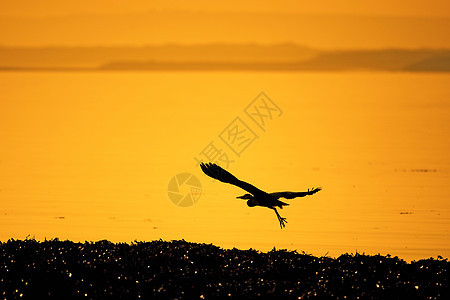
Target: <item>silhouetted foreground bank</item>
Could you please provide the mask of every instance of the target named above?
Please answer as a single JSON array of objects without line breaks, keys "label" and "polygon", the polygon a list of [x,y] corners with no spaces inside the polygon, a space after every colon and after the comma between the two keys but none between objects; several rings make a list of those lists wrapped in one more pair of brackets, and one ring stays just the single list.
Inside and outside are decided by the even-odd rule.
[{"label": "silhouetted foreground bank", "polygon": [[59,299],[76,298],[102,298],[106,297],[131,299],[168,298],[211,299],[220,297],[240,299],[261,296],[285,297],[294,299],[320,297],[359,299],[357,298],[449,299],[448,276],[449,262],[445,259],[430,259],[409,263],[394,257],[345,254],[336,259],[325,257],[319,257],[281,250],[264,253],[253,250],[225,250],[210,244],[199,244],[182,241],[167,242],[163,241],[124,243],[115,244],[107,241],[79,243],[55,240],[40,242],[33,240],[12,240],[0,244],[0,296],[6,299],[51,297]]}]

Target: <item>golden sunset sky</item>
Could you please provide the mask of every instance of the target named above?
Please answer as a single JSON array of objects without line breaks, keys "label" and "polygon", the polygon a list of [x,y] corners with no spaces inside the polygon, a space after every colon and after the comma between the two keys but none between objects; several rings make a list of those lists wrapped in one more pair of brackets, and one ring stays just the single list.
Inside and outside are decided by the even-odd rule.
[{"label": "golden sunset sky", "polygon": [[168,1],[157,1],[135,0],[128,1],[106,0],[92,0],[68,1],[46,0],[37,2],[32,0],[10,1],[1,0],[1,16],[44,16],[94,13],[99,14],[117,14],[139,12],[150,10],[173,10],[231,12],[266,12],[338,14],[373,15],[408,16],[441,17],[450,17],[449,2],[444,0],[432,0],[428,1],[418,0],[402,0],[394,1],[384,0],[373,2],[355,0],[349,1],[322,0],[314,1],[283,0],[279,1],[259,0],[238,1],[234,0],[222,2],[202,0],[184,1],[180,0]]},{"label": "golden sunset sky", "polygon": [[450,46],[450,10],[448,1],[443,0],[423,1],[379,1],[375,2],[357,1],[233,1],[221,2],[199,1],[85,1],[2,1],[0,7],[0,45],[13,46],[43,46],[140,45],[173,43],[178,44],[231,43],[258,43],[267,44],[291,42],[312,47],[327,48],[381,48],[392,47],[415,48],[426,47],[437,48]]}]

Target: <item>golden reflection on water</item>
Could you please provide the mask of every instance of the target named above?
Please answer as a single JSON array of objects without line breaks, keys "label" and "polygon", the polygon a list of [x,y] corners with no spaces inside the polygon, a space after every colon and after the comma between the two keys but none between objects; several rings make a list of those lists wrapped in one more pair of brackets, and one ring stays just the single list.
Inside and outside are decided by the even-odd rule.
[{"label": "golden reflection on water", "polygon": [[[83,73],[0,73],[1,90],[0,95],[0,240],[33,236],[39,239],[58,237],[77,241],[105,239],[120,241],[163,239],[184,239],[189,241],[212,243],[225,247],[254,248],[266,251],[274,247],[293,249],[314,254],[336,256],[344,252],[397,255],[408,260],[440,255],[450,257],[450,237],[448,132],[450,128],[449,74],[344,73],[161,72]],[[248,208],[244,201],[234,198],[245,192],[235,187],[210,180],[198,168],[194,159],[213,140],[236,161],[228,169],[237,176],[269,192],[286,190],[301,191],[320,185],[324,190],[313,196],[290,200],[291,205],[279,212],[289,221],[285,230],[280,230],[274,212],[263,208]],[[202,196],[193,207],[178,208],[167,197],[167,186],[172,177],[181,172],[190,172],[200,179],[203,187]],[[238,157],[233,155],[218,138],[219,133],[238,115],[260,136]],[[265,132],[244,116],[243,109],[263,90],[284,112],[270,121]]]}]

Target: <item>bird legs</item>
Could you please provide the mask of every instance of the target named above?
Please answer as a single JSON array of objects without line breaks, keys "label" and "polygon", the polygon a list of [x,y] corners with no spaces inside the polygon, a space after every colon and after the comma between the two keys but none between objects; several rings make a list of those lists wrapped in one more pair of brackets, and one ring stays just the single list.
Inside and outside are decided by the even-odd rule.
[{"label": "bird legs", "polygon": [[277,216],[278,220],[280,224],[281,229],[283,229],[285,227],[285,223],[287,223],[287,222],[286,218],[281,217],[276,208],[273,208],[273,209],[275,212]]}]

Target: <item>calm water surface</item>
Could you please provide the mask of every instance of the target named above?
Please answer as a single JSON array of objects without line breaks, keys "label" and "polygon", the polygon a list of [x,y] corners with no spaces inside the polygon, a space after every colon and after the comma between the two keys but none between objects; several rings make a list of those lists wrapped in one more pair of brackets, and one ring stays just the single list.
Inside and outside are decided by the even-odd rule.
[{"label": "calm water surface", "polygon": [[[295,249],[318,255],[337,256],[344,253],[392,254],[408,260],[450,255],[450,162],[448,133],[450,129],[450,74],[375,73],[354,72],[332,73],[136,72],[100,73],[2,72],[0,78],[0,241],[33,236],[37,239],[58,238],[79,241],[104,239],[129,242],[134,240],[177,239],[218,244],[223,247],[254,248],[265,251],[275,248]],[[266,191],[302,190],[321,185],[324,190],[313,196],[290,200],[291,205],[279,212],[289,221],[285,230],[280,230],[274,212],[263,208],[248,208],[243,201],[234,198],[245,193],[238,188],[208,179],[196,165],[195,157],[202,159],[201,153],[211,142],[232,160],[228,170]],[[195,206],[178,208],[167,197],[167,186],[172,177],[181,172],[190,172],[200,179],[203,193]],[[229,149],[219,136],[237,116],[259,137],[238,156]],[[262,90],[282,109],[282,114],[266,118],[264,131],[244,113],[244,109]]]}]

